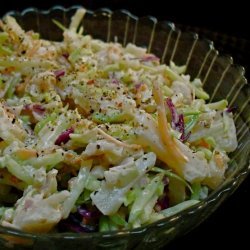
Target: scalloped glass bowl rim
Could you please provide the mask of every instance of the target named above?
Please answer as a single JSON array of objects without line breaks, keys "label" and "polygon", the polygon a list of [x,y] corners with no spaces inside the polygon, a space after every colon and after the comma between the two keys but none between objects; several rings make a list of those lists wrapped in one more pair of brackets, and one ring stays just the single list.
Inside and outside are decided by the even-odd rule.
[{"label": "scalloped glass bowl rim", "polygon": [[[124,230],[105,232],[81,233],[53,233],[43,234],[29,233],[1,226],[0,227],[0,233],[6,233],[17,236],[23,236],[29,238],[46,238],[77,239],[88,239],[95,238],[100,236],[107,239],[108,238],[126,236],[133,234],[143,234],[152,229],[162,228],[168,223],[177,223],[186,215],[190,215],[194,213],[199,210],[204,209],[211,203],[215,203],[219,205],[224,199],[229,197],[237,188],[250,172],[250,164],[249,165],[243,166],[242,169],[238,170],[234,177],[228,180],[227,179],[215,190],[204,200],[203,200],[189,208],[176,214],[141,227],[129,230]],[[51,8],[47,10],[41,10],[33,7],[27,8],[20,12],[18,11],[11,11],[7,12],[4,16],[8,15],[12,15],[16,13],[20,14],[22,16],[29,12],[38,12],[44,14],[49,14],[53,10],[57,9],[58,10],[67,11],[74,10],[84,6],[78,5],[74,5],[69,8],[65,8],[59,5],[56,5]],[[245,76],[245,69],[241,66],[233,63],[232,57],[228,55],[219,55],[230,60],[232,65],[238,68],[240,73],[247,83]],[[100,11],[112,14],[114,12],[108,8],[102,8],[95,11],[87,10],[87,12],[92,14]],[[193,34],[193,36],[200,40],[204,40],[214,49],[213,41],[206,39],[202,39],[198,38],[198,34],[193,32],[185,32],[188,33]],[[121,9],[120,11],[129,16],[136,19],[139,19],[139,17],[135,16],[125,9]],[[178,30],[173,22],[166,21],[173,31]],[[146,16],[155,22],[158,22],[157,18],[153,16]],[[217,54],[219,52],[216,50]],[[222,197],[220,200],[220,195]]]}]

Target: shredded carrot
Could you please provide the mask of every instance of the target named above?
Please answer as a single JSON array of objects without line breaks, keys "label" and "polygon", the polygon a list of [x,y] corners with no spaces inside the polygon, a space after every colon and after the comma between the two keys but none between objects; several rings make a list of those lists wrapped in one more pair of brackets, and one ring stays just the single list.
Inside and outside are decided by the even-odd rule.
[{"label": "shredded carrot", "polygon": [[197,147],[201,147],[209,149],[212,148],[210,147],[212,146],[203,139],[198,140],[200,141],[195,141],[191,143],[191,145]]},{"label": "shredded carrot", "polygon": [[34,56],[34,55],[41,46],[41,41],[33,41],[33,46],[26,51],[26,56],[30,57]]},{"label": "shredded carrot", "polygon": [[116,144],[116,145],[128,148],[135,149],[140,149],[141,147],[141,145],[133,144],[127,144],[118,140],[104,132],[104,131],[98,128],[97,127],[97,131],[106,139]]},{"label": "shredded carrot", "polygon": [[154,81],[153,86],[153,93],[155,101],[157,105],[158,117],[158,127],[160,135],[166,150],[165,161],[169,167],[173,169],[178,173],[182,173],[181,167],[188,161],[187,157],[182,153],[175,140],[177,140],[171,136],[171,135],[167,120],[165,107],[163,97],[159,86],[156,81]]},{"label": "shredded carrot", "polygon": [[198,144],[199,146],[204,147],[208,149],[210,149],[210,144],[208,143],[203,139],[201,139]]},{"label": "shredded carrot", "polygon": [[81,167],[82,162],[82,158],[79,156],[77,156],[69,152],[68,152],[64,154],[64,163],[65,163],[74,167],[79,168]]},{"label": "shredded carrot", "polygon": [[9,74],[13,72],[14,70],[15,72],[15,67],[11,66],[9,67],[7,67],[2,70],[2,73],[7,74]]},{"label": "shredded carrot", "polygon": [[81,72],[86,72],[88,68],[86,65],[87,64],[83,64],[79,65],[78,71],[79,70]]},{"label": "shredded carrot", "polygon": [[137,106],[138,105],[140,105],[142,100],[141,101],[142,97],[142,92],[146,90],[147,90],[147,85],[145,84],[140,84],[138,88],[136,88],[136,93],[135,98]]},{"label": "shredded carrot", "polygon": [[27,159],[36,157],[37,155],[37,151],[33,149],[23,148],[22,149],[18,149],[15,153],[19,159],[23,160],[27,160]]},{"label": "shredded carrot", "polygon": [[217,152],[214,156],[214,160],[217,166],[221,169],[224,167],[224,162],[222,156],[218,153]]}]

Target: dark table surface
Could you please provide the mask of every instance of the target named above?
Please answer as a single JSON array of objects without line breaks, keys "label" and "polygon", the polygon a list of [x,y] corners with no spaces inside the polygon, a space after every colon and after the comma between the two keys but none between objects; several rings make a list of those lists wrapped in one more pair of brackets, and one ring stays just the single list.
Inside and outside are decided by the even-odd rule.
[{"label": "dark table surface", "polygon": [[[192,31],[198,31],[201,35],[214,41],[217,48],[224,53],[232,55],[236,63],[243,65],[246,69],[246,74],[249,80],[250,62],[250,47],[249,10],[244,2],[238,1],[219,6],[216,1],[201,1],[199,3],[194,3],[190,0],[185,3],[159,0],[150,1],[128,0],[80,0],[82,1],[73,0],[69,1],[65,0],[37,1],[26,0],[24,1],[19,1],[15,4],[6,2],[1,6],[0,15],[2,15],[8,11],[13,9],[20,10],[30,6],[46,9],[54,5],[59,4],[67,7],[76,4],[80,4],[92,9],[103,7],[108,7],[112,9],[128,9],[134,14],[141,16],[152,15],[160,19],[169,20],[179,24],[180,27],[187,27]],[[249,196],[250,198],[250,175],[232,196],[222,204],[212,216],[195,229],[176,240],[163,249],[174,250],[183,248],[197,250],[205,247],[207,249],[216,249],[221,246],[224,249],[235,247],[238,249],[250,249],[247,246],[249,241],[250,207]]]}]

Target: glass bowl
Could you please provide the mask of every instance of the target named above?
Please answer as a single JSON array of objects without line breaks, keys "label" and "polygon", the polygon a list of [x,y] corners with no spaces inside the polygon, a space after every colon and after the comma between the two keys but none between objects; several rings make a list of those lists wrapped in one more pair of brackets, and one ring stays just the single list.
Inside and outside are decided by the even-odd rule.
[{"label": "glass bowl", "polygon": [[[108,9],[101,9],[94,12],[88,11],[84,19],[84,31],[94,37],[108,42],[117,41],[124,45],[131,42],[143,47],[147,47],[148,51],[155,54],[160,58],[162,63],[168,64],[171,59],[178,65],[187,64],[187,72],[192,78],[199,77],[203,81],[205,90],[211,95],[210,101],[215,101],[224,98],[228,100],[229,106],[239,106],[238,111],[234,117],[236,124],[239,145],[236,151],[230,155],[232,159],[224,182],[203,201],[194,206],[171,217],[164,219],[143,227],[132,230],[114,232],[81,234],[72,233],[30,234],[0,226],[0,245],[17,249],[45,249],[49,250],[60,249],[82,249],[86,247],[90,249],[156,249],[162,247],[175,238],[189,231],[198,225],[205,219],[228,197],[234,192],[250,171],[249,161],[250,143],[250,105],[249,101],[250,87],[244,76],[244,68],[233,64],[232,58],[228,56],[221,56],[210,41],[198,38],[198,34],[183,32],[175,28],[174,24],[166,21],[159,23],[155,17],[146,17],[138,18],[125,10],[121,10],[113,12]],[[25,30],[31,29],[40,33],[43,38],[58,41],[62,39],[62,32],[51,20],[55,19],[68,26],[72,15],[79,6],[74,6],[66,10],[60,6],[56,6],[47,11],[42,11],[32,8],[27,9],[20,13],[13,11],[8,13],[16,18]]]}]

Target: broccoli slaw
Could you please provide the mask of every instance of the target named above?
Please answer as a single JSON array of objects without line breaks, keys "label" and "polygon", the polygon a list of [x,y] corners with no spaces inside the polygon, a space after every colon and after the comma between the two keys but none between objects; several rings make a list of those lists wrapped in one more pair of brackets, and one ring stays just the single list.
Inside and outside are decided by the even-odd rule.
[{"label": "broccoli slaw", "polygon": [[232,113],[225,99],[208,104],[209,95],[204,90],[200,79],[192,79],[186,73],[186,66],[178,66],[171,62],[169,66],[160,63],[160,59],[143,48],[130,43],[124,47],[116,42],[107,43],[87,35],[80,24],[85,14],[85,9],[78,9],[73,17],[68,29],[54,19],[55,24],[63,30],[63,41],[58,42],[41,39],[38,33],[23,30],[12,16],[6,16],[0,23],[0,112],[0,225],[32,233],[65,232],[101,232],[136,228],[170,216],[192,206],[207,197],[210,191],[216,188],[223,182],[229,160],[228,153],[234,151],[237,147],[236,131]]}]

